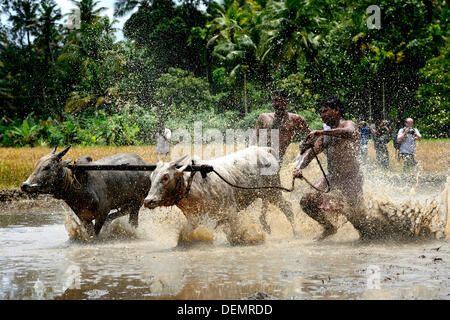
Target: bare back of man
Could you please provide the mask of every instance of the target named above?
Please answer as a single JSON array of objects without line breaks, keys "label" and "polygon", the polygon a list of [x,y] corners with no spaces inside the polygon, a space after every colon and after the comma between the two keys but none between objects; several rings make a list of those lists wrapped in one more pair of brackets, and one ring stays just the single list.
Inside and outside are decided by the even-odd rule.
[{"label": "bare back of man", "polygon": [[271,135],[270,132],[271,129],[279,129],[279,139],[278,143],[279,151],[279,155],[280,159],[282,159],[288,147],[291,142],[293,137],[299,130],[303,132],[309,132],[308,126],[303,118],[297,114],[291,113],[286,112],[286,114],[280,116],[275,113],[266,113],[262,114],[258,117],[257,124],[257,136],[259,140],[259,130],[264,129],[268,130],[267,134],[269,146],[275,147],[270,140]]},{"label": "bare back of man", "polygon": [[[310,131],[309,127],[304,118],[296,114],[287,112],[286,107],[289,103],[289,100],[287,94],[284,90],[278,90],[272,93],[272,101],[274,112],[261,114],[258,118],[256,126],[256,134],[258,141],[260,138],[260,130],[263,129],[267,130],[267,145],[279,151],[279,159],[281,161],[295,133],[300,132],[309,133]],[[270,141],[271,134],[270,130],[278,129],[279,140],[277,146],[275,141]]]}]

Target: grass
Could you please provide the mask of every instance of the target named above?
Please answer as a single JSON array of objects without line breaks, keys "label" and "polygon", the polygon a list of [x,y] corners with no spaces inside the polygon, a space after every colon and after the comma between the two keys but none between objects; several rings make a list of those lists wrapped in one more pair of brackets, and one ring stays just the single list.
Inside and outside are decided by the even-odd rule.
[{"label": "grass", "polygon": [[[35,163],[43,156],[51,151],[51,148],[41,147],[25,147],[21,148],[0,148],[0,190],[7,189],[18,189],[21,183],[32,173]],[[416,154],[416,158],[419,162],[419,166],[422,171],[428,173],[439,173],[446,172],[447,174],[450,167],[450,139],[444,139],[440,140],[424,140],[418,143]],[[89,155],[95,160],[116,153],[135,153],[141,155],[148,164],[157,163],[158,159],[154,146],[150,146],[106,147],[101,146],[97,147],[72,147],[64,159],[76,159],[83,155]],[[390,142],[388,148],[390,155],[390,162],[391,170],[395,172],[399,172],[403,169],[401,162],[397,162],[392,142]],[[292,143],[288,149],[285,158],[285,163],[291,162],[296,157],[298,150],[297,144]],[[371,141],[369,145],[369,161],[375,162],[375,152]]]}]

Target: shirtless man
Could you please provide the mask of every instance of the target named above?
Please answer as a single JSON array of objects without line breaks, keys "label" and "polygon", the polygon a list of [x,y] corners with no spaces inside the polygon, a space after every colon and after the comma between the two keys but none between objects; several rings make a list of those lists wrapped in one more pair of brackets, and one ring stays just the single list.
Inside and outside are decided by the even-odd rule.
[{"label": "shirtless man", "polygon": [[[272,100],[274,113],[263,113],[258,118],[256,128],[256,136],[259,142],[259,129],[268,129],[267,136],[270,140],[270,129],[279,129],[279,158],[281,162],[286,151],[295,133],[299,131],[309,133],[310,130],[304,118],[296,114],[287,112],[286,107],[290,103],[287,94],[284,90],[278,90],[272,93]],[[270,146],[275,147],[271,142]]]},{"label": "shirtless man", "polygon": [[[319,192],[308,193],[302,197],[300,204],[304,212],[323,226],[324,230],[319,240],[336,233],[337,229],[331,222],[338,214],[343,214],[355,227],[364,224],[362,212],[355,210],[347,210],[351,208],[357,208],[362,197],[363,179],[358,162],[359,148],[359,136],[358,129],[354,122],[343,119],[343,104],[336,96],[319,102],[321,119],[332,129],[326,130],[314,130],[308,135],[308,139],[317,138],[314,144],[314,151],[318,154],[323,151],[327,153],[328,173],[327,177],[330,183],[331,193],[327,194]],[[314,158],[314,154],[310,148],[302,156],[293,172],[293,178],[301,178],[303,169],[307,167]],[[315,186],[323,191],[326,187],[326,181],[323,177]]]}]

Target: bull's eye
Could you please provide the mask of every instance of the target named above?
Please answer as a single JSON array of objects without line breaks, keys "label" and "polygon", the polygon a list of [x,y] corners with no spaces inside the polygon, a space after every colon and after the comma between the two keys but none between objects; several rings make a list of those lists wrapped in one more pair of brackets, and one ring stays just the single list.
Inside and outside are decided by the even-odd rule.
[{"label": "bull's eye", "polygon": [[161,180],[162,183],[167,183],[169,181],[169,177],[167,174],[163,176]]}]

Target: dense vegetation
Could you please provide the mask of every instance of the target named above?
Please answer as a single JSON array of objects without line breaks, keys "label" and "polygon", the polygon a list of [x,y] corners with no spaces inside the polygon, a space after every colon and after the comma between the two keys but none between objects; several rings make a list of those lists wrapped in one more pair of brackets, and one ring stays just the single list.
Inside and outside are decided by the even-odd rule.
[{"label": "dense vegetation", "polygon": [[[321,98],[337,94],[347,105],[347,117],[372,121],[378,118],[389,118],[398,129],[406,116],[413,117],[417,126],[426,137],[449,137],[449,12],[446,0],[379,0],[375,1],[317,0],[226,0],[217,2],[212,0],[115,0],[115,14],[122,17],[134,11],[123,27],[124,41],[115,39],[115,21],[110,21],[98,0],[72,0],[75,10],[64,18],[54,0],[0,0],[2,13],[9,23],[0,26],[0,146],[73,144],[92,145],[123,145],[151,143],[158,121],[164,121],[169,128],[190,127],[195,120],[203,121],[203,128],[213,127],[220,129],[253,127],[258,115],[271,109],[270,90],[284,87],[291,95],[291,110],[305,116],[314,129],[322,126],[314,107]],[[369,29],[366,22],[372,17],[365,10],[375,3],[381,10],[381,28]]]}]

